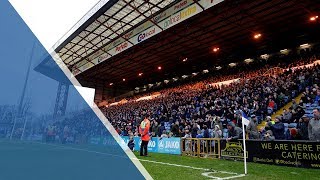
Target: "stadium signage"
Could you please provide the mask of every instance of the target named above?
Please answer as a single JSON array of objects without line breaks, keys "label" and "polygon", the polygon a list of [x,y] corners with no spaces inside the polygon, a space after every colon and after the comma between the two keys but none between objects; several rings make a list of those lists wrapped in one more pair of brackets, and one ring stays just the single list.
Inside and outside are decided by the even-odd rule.
[{"label": "stadium signage", "polygon": [[[289,166],[309,168],[315,168],[320,169],[320,145],[318,142],[304,141],[260,141],[246,140],[247,152],[247,161],[250,162],[278,165],[285,166]],[[226,159],[243,160],[243,153],[241,141],[235,142],[229,142],[221,141],[221,156]]]},{"label": "stadium signage", "polygon": [[165,17],[166,17],[167,13],[166,12],[162,12],[164,13],[161,13],[153,18],[153,22],[157,23],[162,19]]},{"label": "stadium signage", "polygon": [[115,52],[120,52],[127,48],[128,46],[128,44],[129,43],[125,42],[119,45],[115,48]]},{"label": "stadium signage", "polygon": [[145,39],[146,39],[156,33],[156,28],[155,27],[153,28],[152,29],[142,33],[138,35],[137,41],[140,42],[144,40]]},{"label": "stadium signage", "polygon": [[177,3],[174,7],[174,10],[178,10],[186,6],[187,4],[187,0]]},{"label": "stadium signage", "polygon": [[[244,151],[242,147],[242,143],[240,142],[227,142],[226,145],[225,149],[221,150],[221,156],[229,159],[232,158],[236,158],[236,159],[240,158],[240,159],[242,158],[243,160],[244,155]],[[247,156],[248,158],[248,151],[246,151]]]},{"label": "stadium signage", "polygon": [[159,137],[158,142],[159,140],[158,151],[159,153],[176,154],[181,154],[181,149],[180,144],[181,146],[180,139],[181,138],[164,138],[160,139]]},{"label": "stadium signage", "polygon": [[133,35],[133,31],[130,31],[130,32],[124,35],[123,36],[124,39],[128,39]]},{"label": "stadium signage", "polygon": [[[148,151],[151,152],[159,153],[174,154],[181,154],[180,143],[180,138],[157,138],[153,137],[149,142],[148,147]],[[105,145],[103,146],[110,145],[110,144],[105,142],[107,141],[102,138],[98,137],[93,137],[88,141],[92,144],[99,145]],[[134,145],[134,150],[139,151],[140,149],[141,140],[140,137],[135,137],[133,138],[134,142],[135,146]],[[129,140],[129,137],[127,136],[122,136],[121,138],[124,140],[125,144],[128,144]]]},{"label": "stadium signage", "polygon": [[[110,57],[115,55],[147,39],[156,34],[161,32],[162,30],[149,21],[147,21],[123,36],[113,42],[111,42],[105,46],[105,51],[99,51],[98,55],[96,54],[91,55],[88,59],[91,61],[99,58],[100,62],[105,60]],[[160,26],[164,30],[165,30],[193,16],[203,11],[201,7],[192,0],[186,0],[179,2],[174,5],[160,14],[151,19]],[[199,0],[198,2],[204,9],[208,9],[213,6],[225,0]],[[80,71],[73,71],[72,73],[75,75],[79,74],[92,67],[91,63],[85,62],[91,65],[85,67],[83,63],[80,65],[78,64],[77,66]],[[148,34],[143,35],[143,31],[146,31],[148,28],[151,29],[155,28],[155,30],[148,35]],[[99,57],[103,55],[106,51],[111,55],[103,58]],[[134,44],[129,44],[125,41],[128,40]],[[93,63],[98,64],[98,60]]]},{"label": "stadium signage", "polygon": [[163,28],[166,29],[188,18],[197,13],[198,5],[194,4],[196,5],[192,5],[176,14],[172,16],[165,20],[164,19]]}]

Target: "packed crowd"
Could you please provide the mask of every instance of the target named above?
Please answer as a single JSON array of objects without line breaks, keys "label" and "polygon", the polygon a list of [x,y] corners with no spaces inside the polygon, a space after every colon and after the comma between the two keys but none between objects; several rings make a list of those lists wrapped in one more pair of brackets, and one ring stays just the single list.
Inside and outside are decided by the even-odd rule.
[{"label": "packed crowd", "polygon": [[[257,69],[249,70],[225,77],[226,76],[220,76],[165,89],[160,91],[161,96],[151,100],[141,101],[130,101],[125,104],[101,108],[102,110],[120,135],[127,136],[139,136],[137,128],[145,114],[149,114],[151,121],[151,129],[150,133],[154,137],[200,137],[239,138],[242,131],[241,126],[241,111],[248,115],[251,120],[249,125],[246,130],[250,139],[263,139],[267,140],[280,139],[308,139],[305,134],[294,138],[294,133],[291,133],[292,128],[286,129],[283,124],[303,121],[304,115],[303,105],[308,102],[315,100],[311,91],[311,96],[307,96],[297,103],[294,103],[290,109],[284,111],[283,115],[277,117],[273,120],[269,117],[277,110],[293,99],[306,88],[309,89],[315,84],[319,84],[318,71],[319,73],[319,67],[306,68],[293,71],[290,68],[299,65],[308,64],[310,60],[286,64],[279,64],[284,68],[290,69],[277,77],[269,76],[262,76],[270,67],[269,65]],[[240,80],[229,85],[217,86],[211,86],[210,84],[228,79],[233,79],[241,76]],[[265,128],[258,129],[258,124],[263,120],[267,120],[267,124]],[[296,131],[301,133],[301,124],[297,124]]]},{"label": "packed crowd", "polygon": [[[270,140],[277,139],[309,139],[308,128],[309,117],[305,117],[304,106],[306,103],[313,104],[319,100],[318,92],[319,76],[319,67],[315,67],[295,70],[296,71],[289,70],[275,77],[271,76],[261,76],[271,67],[263,65],[260,69],[241,71],[233,75],[212,77],[199,81],[187,83],[179,86],[164,89],[160,91],[161,95],[154,99],[136,102],[132,100],[125,104],[100,108],[106,116],[119,134],[123,136],[139,136],[138,127],[146,114],[149,114],[151,123],[150,134],[154,137],[191,137],[200,138],[213,137],[234,139],[242,137],[241,120],[240,109],[251,119],[250,123],[246,130],[249,138]],[[108,134],[104,126],[100,121],[96,121],[94,113],[90,110],[80,110],[82,111],[70,113],[61,120],[46,124],[40,128],[47,142],[58,141],[65,143],[76,143],[87,142],[90,137],[101,137]],[[278,116],[273,121],[270,117],[273,113],[297,96],[300,92],[305,92],[300,102],[294,104],[289,108],[284,110],[282,116]],[[228,85],[218,86],[212,86],[213,83],[230,79],[234,79],[240,77],[241,79]],[[300,60],[290,64],[282,65],[283,68],[292,67],[296,65],[307,64],[311,62],[309,60],[305,61]],[[258,129],[258,124],[263,120],[267,121],[266,127]]]}]

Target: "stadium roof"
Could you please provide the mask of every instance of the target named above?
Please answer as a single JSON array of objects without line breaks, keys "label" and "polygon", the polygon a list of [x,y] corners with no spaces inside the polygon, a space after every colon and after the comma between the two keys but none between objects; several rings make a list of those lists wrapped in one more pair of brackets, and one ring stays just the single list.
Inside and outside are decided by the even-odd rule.
[{"label": "stadium roof", "polygon": [[86,58],[99,49],[122,35],[126,32],[145,20],[152,16],[160,10],[161,10],[174,1],[175,0],[103,0],[97,3],[68,33],[54,45],[54,48],[66,65],[71,66]]},{"label": "stadium roof", "polygon": [[[320,42],[318,34],[319,30],[319,23],[309,22],[310,15],[320,15],[320,4],[313,0],[298,1],[294,0],[260,0],[256,1],[234,0],[226,0],[206,9],[200,3],[204,1],[209,3],[217,0],[203,0],[198,1],[188,0],[179,1],[155,0],[146,1],[128,0],[110,0],[87,20],[79,27],[75,26],[77,30],[55,46],[56,51],[71,70],[90,65],[81,73],[75,73],[78,80],[83,86],[94,87],[101,85],[105,86],[111,83],[115,86],[132,89],[143,84],[161,81],[173,75],[179,75],[215,65],[223,66],[232,62],[242,61],[246,58],[254,57],[259,55],[278,51],[283,48],[297,47],[301,44],[313,41]],[[182,22],[162,31],[144,41],[134,44],[128,39],[142,32],[131,33],[148,22],[146,29],[151,27],[160,28],[158,20],[166,17],[166,12],[171,9],[178,8],[185,5],[189,8],[195,6],[203,11]],[[128,47],[116,54],[111,54],[104,48],[108,42],[114,48],[124,42],[128,42]],[[109,57],[101,62],[94,56],[97,52],[104,54]],[[253,39],[254,33],[261,33],[262,37],[258,40]],[[220,47],[219,53],[212,53],[212,47]],[[182,62],[183,58],[188,58],[188,62]],[[162,71],[157,71],[158,66],[162,67]],[[143,73],[142,77],[137,75]],[[118,42],[119,37],[122,41]],[[123,78],[127,80],[122,82]]]}]

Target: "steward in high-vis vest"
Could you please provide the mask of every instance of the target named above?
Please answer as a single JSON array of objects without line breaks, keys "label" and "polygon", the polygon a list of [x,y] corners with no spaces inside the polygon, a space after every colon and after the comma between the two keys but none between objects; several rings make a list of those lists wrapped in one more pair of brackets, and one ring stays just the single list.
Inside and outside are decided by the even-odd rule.
[{"label": "steward in high-vis vest", "polygon": [[147,151],[148,145],[148,141],[149,143],[150,137],[149,133],[150,125],[149,117],[150,116],[146,115],[143,121],[140,123],[139,132],[141,136],[141,141],[140,152],[140,156],[147,156],[148,154],[148,149]]}]

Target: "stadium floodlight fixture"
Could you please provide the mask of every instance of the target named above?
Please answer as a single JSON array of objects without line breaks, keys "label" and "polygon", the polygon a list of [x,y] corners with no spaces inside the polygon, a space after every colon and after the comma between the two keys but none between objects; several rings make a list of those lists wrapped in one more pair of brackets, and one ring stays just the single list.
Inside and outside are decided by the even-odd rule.
[{"label": "stadium floodlight fixture", "polygon": [[306,49],[311,47],[311,45],[307,43],[303,44],[301,44],[300,47],[300,49]]},{"label": "stadium floodlight fixture", "polygon": [[234,63],[230,63],[229,66],[232,67],[236,66],[238,64]]},{"label": "stadium floodlight fixture", "polygon": [[260,56],[262,59],[267,60],[270,56],[271,55],[265,54],[264,54]]},{"label": "stadium floodlight fixture", "polygon": [[262,35],[260,33],[256,33],[255,35],[254,33],[254,38],[257,39],[259,39]]},{"label": "stadium floodlight fixture", "polygon": [[163,68],[160,66],[159,65],[157,69],[160,70]]},{"label": "stadium floodlight fixture", "polygon": [[181,61],[185,62],[189,59],[187,58],[185,58]]},{"label": "stadium floodlight fixture", "polygon": [[289,52],[289,50],[288,49],[284,49],[279,51],[281,52],[279,53],[287,55]]},{"label": "stadium floodlight fixture", "polygon": [[217,66],[216,69],[219,70],[223,68],[221,66]]},{"label": "stadium floodlight fixture", "polygon": [[188,77],[187,75],[182,75],[183,80],[184,79]]},{"label": "stadium floodlight fixture", "polygon": [[203,70],[203,73],[208,73],[210,71],[206,69],[207,70]]},{"label": "stadium floodlight fixture", "polygon": [[249,58],[248,58],[243,61],[246,63],[250,63],[254,61],[253,59]]},{"label": "stadium floodlight fixture", "polygon": [[125,79],[124,77],[122,80],[123,82],[127,80]]},{"label": "stadium floodlight fixture", "polygon": [[309,20],[312,21],[316,21],[318,18],[318,16],[311,16]]},{"label": "stadium floodlight fixture", "polygon": [[142,73],[137,74],[140,76],[141,76],[144,74]]},{"label": "stadium floodlight fixture", "polygon": [[108,84],[111,86],[114,84],[112,83]]},{"label": "stadium floodlight fixture", "polygon": [[195,76],[199,73],[192,73],[193,76]]},{"label": "stadium floodlight fixture", "polygon": [[213,50],[213,52],[217,52],[221,49],[218,47],[214,47]]}]

